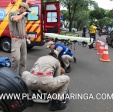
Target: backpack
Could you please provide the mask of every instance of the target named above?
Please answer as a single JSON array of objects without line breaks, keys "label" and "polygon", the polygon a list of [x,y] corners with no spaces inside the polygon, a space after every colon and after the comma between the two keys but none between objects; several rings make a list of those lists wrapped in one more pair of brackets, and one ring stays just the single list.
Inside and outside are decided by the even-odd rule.
[{"label": "backpack", "polygon": [[3,67],[10,67],[11,66],[11,62],[9,58],[7,57],[1,57],[0,60],[0,68]]}]

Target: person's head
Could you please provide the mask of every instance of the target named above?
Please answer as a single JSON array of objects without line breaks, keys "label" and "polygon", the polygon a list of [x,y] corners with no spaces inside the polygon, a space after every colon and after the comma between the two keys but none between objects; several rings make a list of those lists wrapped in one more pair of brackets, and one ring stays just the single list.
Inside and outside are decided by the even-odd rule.
[{"label": "person's head", "polygon": [[59,54],[57,50],[54,50],[52,49],[49,54],[49,55],[53,56],[53,57],[58,59],[58,56]]},{"label": "person's head", "polygon": [[94,22],[92,25],[96,26],[96,24]]},{"label": "person's head", "polygon": [[18,11],[20,12],[18,13],[30,12],[28,4],[24,2],[22,2],[19,7]]},{"label": "person's head", "polygon": [[51,50],[54,49],[55,45],[53,41],[49,41],[47,44],[47,48],[50,48]]}]

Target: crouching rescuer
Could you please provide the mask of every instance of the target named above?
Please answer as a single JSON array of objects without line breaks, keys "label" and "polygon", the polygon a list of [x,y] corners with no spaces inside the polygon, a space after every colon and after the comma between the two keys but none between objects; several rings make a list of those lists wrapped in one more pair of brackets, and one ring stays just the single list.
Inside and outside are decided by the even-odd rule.
[{"label": "crouching rescuer", "polygon": [[[49,54],[50,55],[43,56],[38,59],[35,63],[33,67],[30,72],[26,71],[22,73],[22,78],[25,82],[30,90],[38,90],[38,89],[52,93],[59,94],[61,96],[67,91],[70,79],[67,75],[64,75],[65,71],[61,66],[59,60],[57,59],[58,57],[58,52],[56,50],[52,50]],[[52,101],[51,105],[50,110],[54,111],[57,110],[62,110],[66,108],[66,104],[65,99],[59,98],[61,99],[52,99]]]},{"label": "crouching rescuer", "polygon": [[47,44],[47,48],[50,48],[52,51],[54,49],[58,51],[59,55],[59,57],[61,57],[63,62],[65,66],[65,69],[66,73],[70,73],[71,71],[70,62],[72,62],[76,63],[76,59],[73,55],[73,54],[69,48],[59,43],[56,43],[56,45],[53,41],[49,41]]}]

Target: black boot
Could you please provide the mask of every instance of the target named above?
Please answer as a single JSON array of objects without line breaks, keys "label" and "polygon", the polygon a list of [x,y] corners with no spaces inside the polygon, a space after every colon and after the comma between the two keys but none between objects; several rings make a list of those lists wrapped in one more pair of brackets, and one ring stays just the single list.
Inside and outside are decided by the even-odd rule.
[{"label": "black boot", "polygon": [[34,103],[31,96],[30,97],[29,96],[30,100],[28,100],[28,106],[31,107],[32,107]]},{"label": "black boot", "polygon": [[76,59],[77,58],[73,57],[74,63],[76,63]]},{"label": "black boot", "polygon": [[50,109],[51,111],[62,110],[66,108],[66,103],[62,101],[56,100],[52,100],[51,106]]},{"label": "black boot", "polygon": [[71,69],[70,65],[66,68],[65,72],[68,73],[72,72],[71,71]]}]

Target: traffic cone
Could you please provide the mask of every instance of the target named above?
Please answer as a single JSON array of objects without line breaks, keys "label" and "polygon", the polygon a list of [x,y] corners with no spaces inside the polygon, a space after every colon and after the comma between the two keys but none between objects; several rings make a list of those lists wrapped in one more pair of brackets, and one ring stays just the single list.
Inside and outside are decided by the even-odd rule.
[{"label": "traffic cone", "polygon": [[99,39],[98,39],[95,46],[95,50],[99,50],[100,44],[100,43]]},{"label": "traffic cone", "polygon": [[102,55],[104,51],[104,45],[105,45],[104,41],[100,41],[100,46],[97,54],[100,55]]},{"label": "traffic cone", "polygon": [[108,51],[108,44],[106,43],[104,51],[102,57],[100,59],[101,61],[108,62],[110,61]]}]

